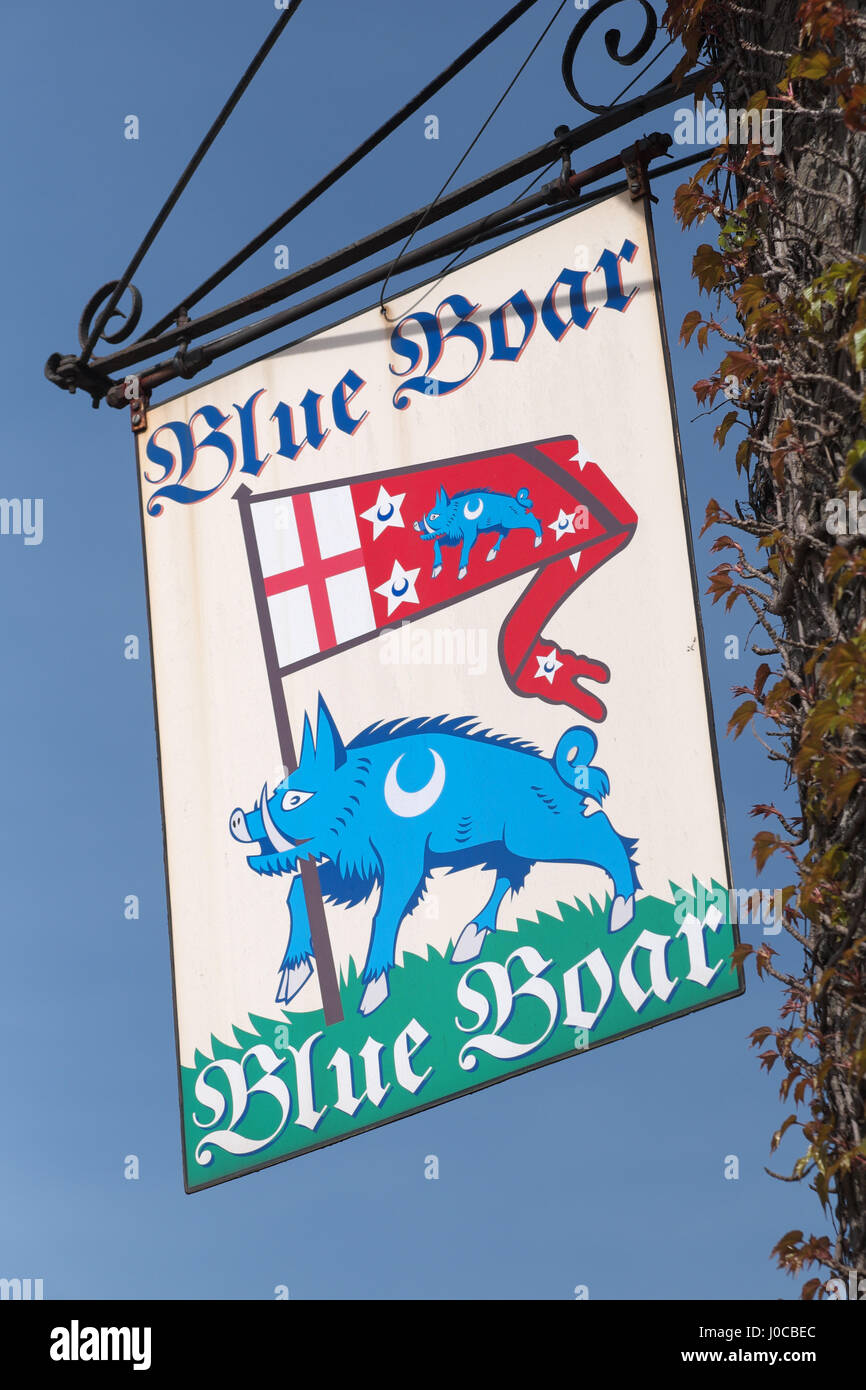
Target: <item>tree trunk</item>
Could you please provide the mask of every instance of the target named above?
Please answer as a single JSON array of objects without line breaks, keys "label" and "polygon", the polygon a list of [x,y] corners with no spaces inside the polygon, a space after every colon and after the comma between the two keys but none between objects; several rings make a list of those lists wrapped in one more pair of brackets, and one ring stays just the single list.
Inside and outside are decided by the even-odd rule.
[{"label": "tree trunk", "polygon": [[[724,519],[760,542],[763,549],[720,569],[750,604],[762,625],[781,685],[756,689],[756,713],[769,716],[801,810],[785,846],[799,878],[798,893],[786,915],[786,926],[804,951],[802,976],[769,970],[788,990],[775,1038],[794,1099],[811,1106],[811,1119],[801,1123],[810,1147],[793,1176],[813,1175],[813,1185],[835,1218],[835,1237],[824,1245],[788,1239],[778,1248],[781,1263],[794,1271],[813,1259],[835,1275],[866,1274],[866,739],[866,556],[857,525],[842,533],[830,523],[853,493],[856,508],[862,495],[850,469],[866,456],[864,395],[866,356],[866,86],[866,21],[862,7],[769,0],[756,7],[723,0],[685,0],[668,8],[667,26],[717,69],[721,99],[730,114],[766,97],[782,127],[779,153],[732,147],[719,158],[719,176],[690,185],[707,197],[697,215],[713,214],[721,227],[722,266],[714,289],[736,310],[724,326],[759,368],[747,376],[738,402],[748,434],[736,458],[748,481],[748,508]],[[708,396],[725,377],[724,362]]]}]

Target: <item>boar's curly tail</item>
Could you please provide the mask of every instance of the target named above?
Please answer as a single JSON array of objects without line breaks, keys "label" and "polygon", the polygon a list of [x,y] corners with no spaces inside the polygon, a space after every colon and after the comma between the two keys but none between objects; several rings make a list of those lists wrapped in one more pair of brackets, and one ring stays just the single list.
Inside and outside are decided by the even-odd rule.
[{"label": "boar's curly tail", "polygon": [[603,769],[590,766],[597,750],[597,739],[593,731],[584,726],[574,726],[563,734],[557,744],[552,761],[557,773],[566,785],[584,793],[586,797],[599,802],[609,793],[610,785],[608,775]]},{"label": "boar's curly tail", "polygon": [[532,510],[533,503],[528,490],[526,487],[521,487],[516,496],[516,502],[525,509]]}]

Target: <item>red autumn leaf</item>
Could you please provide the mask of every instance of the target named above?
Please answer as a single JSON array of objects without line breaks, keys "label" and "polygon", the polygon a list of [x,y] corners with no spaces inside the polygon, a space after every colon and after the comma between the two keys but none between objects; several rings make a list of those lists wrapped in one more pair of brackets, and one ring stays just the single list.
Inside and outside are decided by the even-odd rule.
[{"label": "red autumn leaf", "polygon": [[742,733],[757,710],[757,705],[755,701],[750,700],[743,702],[733,713],[728,723],[727,730],[728,734],[734,731],[734,737],[738,738]]},{"label": "red autumn leaf", "polygon": [[686,314],[681,327],[680,334],[680,341],[688,346],[695,329],[700,322],[702,317],[700,311],[693,310]]}]

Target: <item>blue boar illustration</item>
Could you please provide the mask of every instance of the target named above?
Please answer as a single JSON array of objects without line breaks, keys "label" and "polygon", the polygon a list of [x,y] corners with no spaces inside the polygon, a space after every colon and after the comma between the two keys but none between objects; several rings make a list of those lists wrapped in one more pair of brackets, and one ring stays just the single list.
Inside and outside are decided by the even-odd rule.
[{"label": "blue boar illustration", "polygon": [[636,842],[617,835],[599,804],[610,790],[606,772],[590,765],[598,744],[593,731],[576,725],[562,735],[550,760],[531,744],[481,729],[473,717],[425,717],[374,723],[345,745],[320,695],[315,739],[306,717],[298,767],[270,794],[266,785],[253,811],[234,810],[229,829],[237,841],[258,846],[247,862],[259,874],[293,876],[287,902],[292,920],[276,1000],[287,1005],[312,974],[314,962],[300,868],[306,857],[316,861],[323,897],[331,903],[353,905],[366,901],[377,887],[379,895],[363,977],[365,987],[359,1010],[368,1015],[386,999],[400,925],[424,895],[430,871],[441,866],[453,872],[478,865],[496,874],[487,904],[463,928],[450,957],[457,963],[478,957],[487,933],[495,930],[498,909],[506,894],[520,890],[531,867],[538,862],[563,862],[601,867],[611,879],[614,891],[608,926],[614,932],[632,921],[638,882],[633,859]]},{"label": "blue boar illustration", "polygon": [[516,529],[530,529],[534,532],[536,548],[542,541],[542,526],[532,512],[532,501],[526,488],[521,488],[515,497],[493,491],[481,490],[461,492],[449,499],[444,487],[440,486],[433,506],[420,521],[414,521],[414,528],[424,539],[433,541],[434,557],[432,577],[436,577],[442,569],[442,545],[460,547],[458,578],[463,579],[467,572],[470,551],[481,532],[496,533],[496,538],[486,558],[489,562],[496,558],[504,535]]}]

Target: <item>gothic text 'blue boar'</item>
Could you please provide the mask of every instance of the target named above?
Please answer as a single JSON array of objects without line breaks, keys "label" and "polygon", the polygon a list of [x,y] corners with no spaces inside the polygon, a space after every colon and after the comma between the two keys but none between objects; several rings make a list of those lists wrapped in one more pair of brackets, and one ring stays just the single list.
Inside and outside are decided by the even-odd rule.
[{"label": "gothic text 'blue boar'", "polygon": [[[549,760],[533,745],[479,728],[473,718],[417,718],[374,724],[345,744],[320,696],[315,743],[307,716],[298,768],[270,794],[265,785],[253,811],[234,810],[230,818],[231,834],[242,843],[257,842],[258,852],[247,859],[257,874],[289,874],[293,879],[287,902],[292,921],[276,1001],[288,1004],[313,973],[313,948],[299,868],[303,860],[315,860],[324,899],[337,904],[358,904],[380,890],[365,967],[360,1012],[370,1013],[387,998],[400,925],[422,898],[430,871],[441,867],[453,872],[477,866],[496,872],[495,882],[485,907],[463,927],[450,958],[456,962],[471,961],[481,953],[486,935],[496,929],[497,911],[507,893],[520,890],[531,867],[538,862],[565,862],[602,868],[614,887],[608,927],[614,932],[631,922],[639,885],[632,856],[636,842],[618,835],[599,805],[610,789],[607,773],[591,764],[598,744],[593,731],[577,725],[564,732]],[[479,797],[479,788],[490,788],[491,796]]]}]

